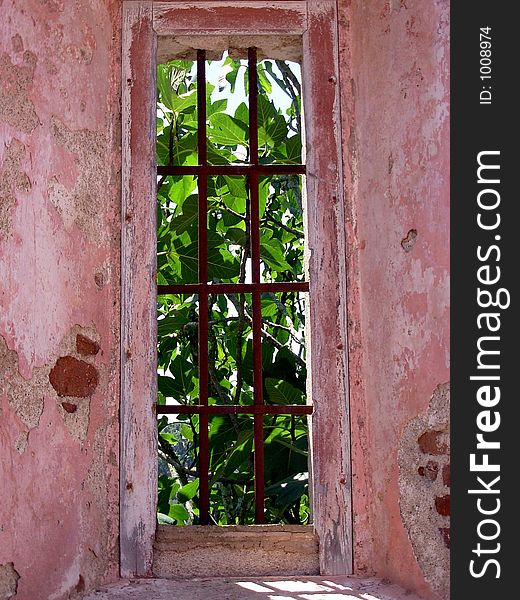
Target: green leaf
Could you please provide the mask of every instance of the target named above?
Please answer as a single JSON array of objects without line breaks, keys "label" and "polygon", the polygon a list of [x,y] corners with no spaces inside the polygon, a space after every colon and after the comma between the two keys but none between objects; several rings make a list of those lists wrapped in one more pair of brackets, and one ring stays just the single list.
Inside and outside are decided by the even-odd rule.
[{"label": "green leaf", "polygon": [[191,109],[195,108],[197,104],[197,91],[198,90],[194,89],[184,94],[178,95],[174,95],[171,102],[171,108],[175,113],[187,112]]},{"label": "green leaf", "polygon": [[232,147],[245,144],[246,130],[242,122],[227,114],[223,113],[214,113],[209,119],[211,126],[208,130],[208,136],[213,143]]},{"label": "green leaf", "polygon": [[292,269],[283,256],[284,251],[284,247],[278,239],[267,239],[264,237],[261,241],[261,245],[260,254],[263,261],[270,267],[277,272],[292,271]]},{"label": "green leaf", "polygon": [[[239,276],[240,264],[239,259],[231,254],[226,248],[227,245],[226,240],[217,234],[208,232],[208,276],[210,280],[228,280]],[[175,256],[180,262],[182,270],[181,274],[185,284],[197,281],[198,273],[198,242],[196,241],[186,246],[178,239],[169,253]]]},{"label": "green leaf", "polygon": [[245,198],[239,197],[229,194],[225,194],[222,198],[223,202],[227,207],[235,212],[245,216],[246,200]]},{"label": "green leaf", "polygon": [[182,68],[177,68],[173,65],[158,65],[157,74],[157,84],[159,95],[159,101],[163,103],[168,108],[172,110],[173,102],[176,95],[176,91],[186,75],[186,70]]},{"label": "green leaf", "polygon": [[276,114],[276,110],[273,103],[267,99],[267,97],[263,95],[258,95],[258,123],[259,127],[263,127],[265,130],[268,127],[270,120],[274,118]]},{"label": "green leaf", "polygon": [[177,523],[181,522],[183,523],[189,520],[190,516],[186,508],[181,504],[172,504],[170,508],[169,515],[171,517],[177,521]]},{"label": "green leaf", "polygon": [[228,187],[229,191],[231,195],[237,198],[242,198],[246,199],[248,196],[244,177],[240,177],[224,176],[224,179]]},{"label": "green leaf", "polygon": [[185,199],[182,205],[182,213],[169,221],[169,229],[179,235],[180,235],[189,229],[191,225],[197,222],[198,216],[198,195],[192,195]]},{"label": "green leaf", "polygon": [[268,393],[270,401],[275,404],[305,404],[305,395],[302,391],[297,389],[285,380],[278,380],[270,378],[265,378],[265,386]]},{"label": "green leaf", "polygon": [[263,66],[262,65],[258,65],[257,71],[258,77],[259,82],[262,88],[266,93],[270,95],[272,92],[272,86],[265,74],[265,70]]},{"label": "green leaf", "polygon": [[160,437],[170,444],[174,444],[177,443],[177,439],[175,435],[174,434],[161,432],[160,435]]},{"label": "green leaf", "polygon": [[229,82],[232,94],[235,90],[237,76],[241,65],[239,60],[235,60],[228,56],[225,60],[224,66],[229,66],[230,68],[229,72],[226,75],[226,80]]},{"label": "green leaf", "polygon": [[249,110],[247,106],[243,101],[237,107],[235,113],[234,118],[242,123],[245,127],[245,131],[248,132],[249,130]]},{"label": "green leaf", "polygon": [[180,501],[184,503],[190,500],[197,494],[199,487],[199,480],[198,478],[184,486],[177,492],[177,496]]},{"label": "green leaf", "polygon": [[161,393],[166,397],[171,397],[176,398],[180,395],[182,395],[182,388],[173,378],[159,375],[158,378],[158,388]]},{"label": "green leaf", "polygon": [[207,107],[207,117],[209,117],[214,114],[218,112],[224,112],[227,108],[228,99],[220,99],[213,102],[214,103],[209,103]]},{"label": "green leaf", "polygon": [[285,142],[287,161],[293,164],[301,164],[302,143],[300,135],[296,135],[291,137]]},{"label": "green leaf", "polygon": [[158,321],[158,337],[161,338],[174,332],[177,331],[189,322],[191,321],[188,314],[188,310],[187,308],[181,311],[175,311],[172,316],[168,316]]}]

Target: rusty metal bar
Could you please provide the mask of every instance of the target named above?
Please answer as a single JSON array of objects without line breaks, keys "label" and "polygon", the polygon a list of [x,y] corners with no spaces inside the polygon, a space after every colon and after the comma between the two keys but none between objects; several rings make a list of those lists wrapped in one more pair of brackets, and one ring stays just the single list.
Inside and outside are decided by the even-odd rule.
[{"label": "rusty metal bar", "polygon": [[[208,430],[209,422],[208,413],[201,413],[199,423],[199,519],[201,524],[209,524],[209,434]],[[203,293],[198,296],[199,306],[198,346],[199,362],[199,403],[204,406],[208,404],[208,295]],[[204,167],[207,163],[206,108],[206,56],[204,50],[197,50],[197,90],[198,128],[197,132],[198,146],[198,163]],[[201,173],[198,179],[198,277],[199,283],[206,283],[208,279],[207,238],[207,174]]]},{"label": "rusty metal bar", "polygon": [[180,176],[193,175],[248,175],[252,172],[256,172],[260,175],[270,176],[280,174],[306,174],[306,169],[305,165],[277,164],[231,164],[229,165],[188,165],[184,166],[174,165],[157,167],[157,174],[163,176],[172,176],[176,175]]},{"label": "rusty metal bar", "polygon": [[312,405],[218,405],[204,405],[200,404],[194,405],[166,405],[156,405],[156,410],[157,414],[199,414],[203,415],[230,414],[251,414],[255,415],[274,414],[307,415],[312,414],[313,410]]},{"label": "rusty metal bar", "polygon": [[[250,197],[251,266],[253,284],[261,284],[260,241],[259,177],[257,168],[259,164],[258,145],[258,91],[257,68],[257,52],[255,48],[248,48],[249,111],[249,156],[250,164],[254,166],[248,177]],[[264,499],[265,491],[264,441],[263,426],[264,413],[254,413],[254,483],[255,505],[255,523],[265,523]],[[262,347],[261,295],[259,291],[253,291],[252,297],[253,305],[253,373],[254,405],[258,407],[263,406]]]},{"label": "rusty metal bar", "polygon": [[259,293],[270,292],[274,293],[279,292],[309,292],[309,282],[275,282],[273,283],[251,283],[195,284],[184,284],[158,285],[158,295],[171,294],[184,294],[188,295],[195,294],[232,294],[257,292]]}]

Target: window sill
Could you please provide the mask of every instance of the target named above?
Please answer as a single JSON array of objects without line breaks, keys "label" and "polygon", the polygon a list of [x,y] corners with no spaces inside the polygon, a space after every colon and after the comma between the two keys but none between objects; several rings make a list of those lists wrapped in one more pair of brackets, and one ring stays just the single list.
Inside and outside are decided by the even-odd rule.
[{"label": "window sill", "polygon": [[204,577],[211,573],[226,577],[255,576],[282,575],[317,575],[319,571],[318,541],[312,526],[284,525],[221,526],[192,526],[180,527],[164,525],[158,526],[154,551],[153,572],[156,577]]}]

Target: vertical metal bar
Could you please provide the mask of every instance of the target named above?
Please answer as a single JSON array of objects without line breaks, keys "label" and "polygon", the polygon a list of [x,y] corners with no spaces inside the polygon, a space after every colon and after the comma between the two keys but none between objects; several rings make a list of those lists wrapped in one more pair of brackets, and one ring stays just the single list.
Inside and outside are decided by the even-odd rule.
[{"label": "vertical metal bar", "polygon": [[[205,285],[208,279],[207,242],[207,174],[200,174],[198,182],[198,274],[199,283],[204,284],[200,289],[199,298],[199,322],[198,326],[199,362],[199,404],[208,405],[208,294]],[[208,431],[209,419],[208,414],[200,414],[199,419],[199,518],[201,524],[209,524],[209,446]],[[198,159],[199,165],[205,166],[207,162],[206,113],[206,81],[205,64],[206,58],[204,50],[197,50],[197,96],[198,118]]]},{"label": "vertical metal bar", "polygon": [[[259,198],[259,175],[257,169],[253,168],[248,178],[250,194],[250,208],[251,220],[250,224],[251,238],[251,261],[252,283],[260,283],[260,221]],[[259,162],[258,149],[258,95],[257,72],[257,53],[255,48],[249,48],[248,53],[249,106],[249,125],[250,159],[250,164],[258,166]]]},{"label": "vertical metal bar", "polygon": [[[264,420],[264,414],[254,414],[254,476],[255,504],[255,523],[261,523],[265,522],[264,505],[264,436],[263,432]],[[261,309],[261,297],[259,292],[253,292],[253,360],[254,368],[253,372],[254,394],[254,405],[263,405],[262,349],[261,338],[262,334]]]},{"label": "vertical metal bar", "polygon": [[249,121],[250,163],[258,166],[258,99],[257,52],[256,48],[248,48],[248,75],[249,97]]},{"label": "vertical metal bar", "polygon": [[[265,522],[264,505],[264,463],[263,414],[254,414],[254,473],[255,495],[255,523],[261,523]],[[257,67],[257,53],[255,48],[249,48],[248,53],[249,111],[250,164],[259,165],[258,146],[258,100]],[[251,235],[252,283],[260,283],[261,272],[260,263],[260,220],[259,197],[259,175],[257,170],[253,169],[249,177],[249,184],[251,207],[250,227]],[[263,405],[262,348],[261,292],[253,292],[252,296],[253,306],[253,363],[254,405]]]}]

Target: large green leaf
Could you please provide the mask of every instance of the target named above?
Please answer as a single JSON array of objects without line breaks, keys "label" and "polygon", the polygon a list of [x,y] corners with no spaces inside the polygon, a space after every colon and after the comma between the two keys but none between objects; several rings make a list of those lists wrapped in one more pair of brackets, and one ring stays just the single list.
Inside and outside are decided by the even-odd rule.
[{"label": "large green leaf", "polygon": [[209,122],[211,127],[208,131],[209,139],[215,144],[234,147],[245,144],[246,132],[242,122],[227,114],[218,112],[209,117]]},{"label": "large green leaf", "polygon": [[291,271],[291,267],[284,258],[284,247],[278,239],[269,239],[263,238],[261,241],[260,254],[263,261],[271,268],[278,272]]},{"label": "large green leaf", "polygon": [[186,508],[181,504],[172,504],[169,512],[169,516],[177,521],[177,523],[184,523],[189,520],[190,516]]},{"label": "large green leaf", "polygon": [[275,404],[285,404],[289,405],[294,404],[301,404],[305,403],[305,394],[291,385],[291,384],[283,380],[278,380],[270,378],[265,378],[265,386],[269,395],[270,401]]},{"label": "large green leaf", "polygon": [[180,501],[184,503],[190,500],[197,494],[199,487],[199,480],[198,478],[184,486],[177,492],[177,496]]},{"label": "large green leaf", "polygon": [[195,108],[197,104],[197,91],[198,90],[194,89],[184,94],[175,95],[172,100],[170,108],[176,113],[187,112]]}]

